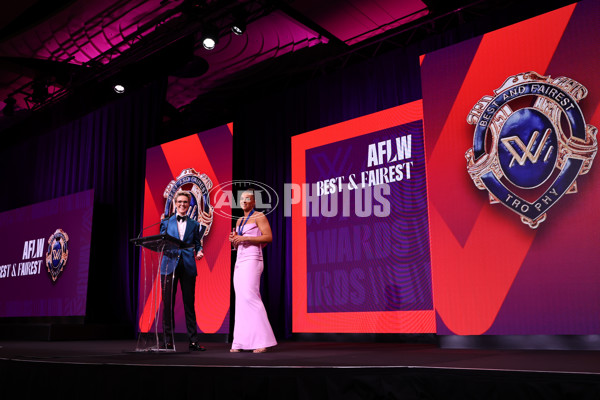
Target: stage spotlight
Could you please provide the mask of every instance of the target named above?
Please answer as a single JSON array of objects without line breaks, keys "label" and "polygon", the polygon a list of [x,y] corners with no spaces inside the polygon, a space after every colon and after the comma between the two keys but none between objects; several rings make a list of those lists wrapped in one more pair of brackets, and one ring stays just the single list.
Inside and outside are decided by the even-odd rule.
[{"label": "stage spotlight", "polygon": [[218,42],[218,32],[216,29],[212,28],[208,28],[203,32],[202,41],[203,47],[208,50],[213,50],[217,44]]},{"label": "stage spotlight", "polygon": [[4,115],[9,117],[14,115],[15,110],[16,100],[12,97],[10,96],[4,100],[5,106],[3,109],[3,113]]},{"label": "stage spotlight", "polygon": [[213,50],[216,45],[216,40],[212,37],[207,37],[203,38],[203,47],[208,50]]},{"label": "stage spotlight", "polygon": [[234,22],[231,28],[232,32],[237,35],[241,35],[245,32],[246,28],[246,22],[241,20],[237,21],[234,21]]},{"label": "stage spotlight", "polygon": [[120,84],[115,84],[117,85],[114,85],[113,89],[116,93],[121,94],[125,92],[125,88],[124,86]]},{"label": "stage spotlight", "polygon": [[238,9],[233,11],[232,15],[233,21],[231,28],[232,32],[237,35],[242,35],[246,31],[247,25],[247,21],[248,13],[243,9]]}]

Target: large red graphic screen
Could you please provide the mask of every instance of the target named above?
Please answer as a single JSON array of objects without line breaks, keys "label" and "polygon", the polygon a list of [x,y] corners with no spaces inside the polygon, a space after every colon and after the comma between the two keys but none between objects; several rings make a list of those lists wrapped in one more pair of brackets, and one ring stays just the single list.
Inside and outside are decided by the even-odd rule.
[{"label": "large red graphic screen", "polygon": [[600,192],[600,168],[593,159],[596,153],[595,128],[600,126],[600,57],[599,2],[586,0],[430,54],[422,57],[422,80],[433,286],[438,334],[596,334],[600,332],[600,253],[598,246],[600,215],[596,210]]},{"label": "large red graphic screen", "polygon": [[[223,183],[230,182],[232,173],[232,143],[233,125],[229,124],[173,141],[147,150],[144,210],[143,223],[145,227],[144,236],[156,235],[160,232],[157,224],[165,210],[167,187],[176,190],[179,186],[185,190],[198,191],[198,198],[203,198],[200,189],[189,183],[196,179],[194,173],[200,176],[204,174],[201,185],[205,185],[209,180],[213,188]],[[202,240],[204,258],[196,261],[198,276],[196,282],[195,305],[198,328],[200,333],[229,333],[230,280],[231,250],[228,235],[231,225],[231,219],[225,216],[231,215],[230,205],[220,205],[218,213],[213,213],[209,231]],[[138,327],[141,332],[147,332],[153,327],[157,297],[160,304],[160,282],[150,260],[142,261],[140,268],[140,287],[150,287],[146,294],[140,289],[139,304]],[[185,332],[185,321],[180,289],[175,304],[175,332]],[[203,205],[196,204],[201,210]]]}]

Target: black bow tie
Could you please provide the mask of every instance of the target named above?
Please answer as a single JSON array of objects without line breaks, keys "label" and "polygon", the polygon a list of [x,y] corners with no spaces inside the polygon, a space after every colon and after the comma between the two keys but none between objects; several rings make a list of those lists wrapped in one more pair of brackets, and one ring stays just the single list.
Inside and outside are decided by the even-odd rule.
[{"label": "black bow tie", "polygon": [[181,216],[177,215],[177,217],[176,217],[178,222],[180,221],[184,221],[186,220],[186,216]]}]

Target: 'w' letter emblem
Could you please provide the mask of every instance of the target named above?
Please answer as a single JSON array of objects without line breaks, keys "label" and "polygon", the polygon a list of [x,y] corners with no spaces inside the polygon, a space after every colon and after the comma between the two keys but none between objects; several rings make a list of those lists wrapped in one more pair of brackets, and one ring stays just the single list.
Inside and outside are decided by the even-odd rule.
[{"label": "'w' letter emblem", "polygon": [[[523,166],[526,160],[529,159],[534,164],[536,164],[540,156],[545,144],[549,137],[552,131],[549,127],[545,132],[543,137],[534,155],[531,150],[536,141],[536,140],[539,135],[539,131],[535,131],[526,147],[519,136],[515,136],[508,137],[500,139],[502,143],[511,154],[513,157],[509,165],[511,168],[516,160],[520,166]],[[546,162],[552,153],[554,147],[550,146],[544,157],[544,162]],[[520,148],[523,153],[522,157],[512,145],[511,142],[513,142]]]}]

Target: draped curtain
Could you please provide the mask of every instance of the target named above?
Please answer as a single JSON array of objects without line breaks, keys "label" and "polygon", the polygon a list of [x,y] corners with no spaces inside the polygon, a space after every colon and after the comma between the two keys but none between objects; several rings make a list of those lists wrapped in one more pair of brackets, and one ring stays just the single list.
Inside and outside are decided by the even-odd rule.
[{"label": "draped curtain", "polygon": [[[164,101],[164,83],[159,82],[149,85],[128,96],[41,135],[30,135],[22,141],[12,137],[13,144],[0,150],[2,173],[0,183],[5,189],[0,204],[2,211],[40,202],[94,188],[94,209],[86,322],[133,325],[135,316],[139,251],[129,244],[129,239],[138,235],[141,223],[141,205],[143,201],[145,160],[147,143],[152,142],[160,122],[160,108]],[[60,108],[52,112],[62,114]]]}]

